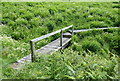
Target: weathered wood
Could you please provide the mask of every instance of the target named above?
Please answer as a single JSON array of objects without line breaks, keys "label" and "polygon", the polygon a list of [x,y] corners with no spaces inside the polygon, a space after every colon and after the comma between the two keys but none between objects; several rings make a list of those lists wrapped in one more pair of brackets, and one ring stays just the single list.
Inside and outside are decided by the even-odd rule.
[{"label": "weathered wood", "polygon": [[74,26],[72,25],[69,26],[62,29],[63,31],[68,29]]},{"label": "weathered wood", "polygon": [[74,35],[74,26],[72,26],[72,35]]},{"label": "weathered wood", "polygon": [[[35,42],[39,41],[48,37],[56,34],[61,32],[61,28],[60,30],[53,32],[43,36],[30,40],[34,42]],[[71,25],[62,29],[63,31],[72,27],[74,25]]]},{"label": "weathered wood", "polygon": [[[69,43],[71,39],[71,38],[65,38],[64,37],[62,38],[62,47],[60,46],[60,38],[57,39],[53,41],[50,43],[40,48],[40,49],[37,50],[34,50],[34,54],[33,55],[36,53],[36,54],[42,54],[42,55],[46,55],[46,54],[53,54],[55,52],[66,47],[67,43]],[[22,67],[26,64],[30,63],[31,62],[35,61],[35,59],[34,60],[32,60],[32,54],[30,54],[17,61],[16,63],[12,64],[12,68],[14,68],[14,69],[19,69]],[[34,45],[33,42],[31,42],[31,45],[33,45],[33,46],[31,46],[32,47],[32,49],[35,49],[33,47]],[[32,61],[31,61],[32,60]]]},{"label": "weathered wood", "polygon": [[[108,27],[104,28],[99,28],[89,29],[85,29],[75,30],[73,31],[74,33],[84,32],[84,31],[97,30],[107,29],[116,28],[120,28],[118,27]],[[70,30],[71,33],[72,31]]]},{"label": "weathered wood", "polygon": [[62,48],[62,42],[63,34],[63,30],[61,30],[60,37],[60,45]]},{"label": "weathered wood", "polygon": [[68,45],[71,40],[71,38],[65,38],[67,37],[63,38],[66,40],[63,40],[63,42],[62,46],[63,44],[62,49],[66,47],[67,45],[67,43]]},{"label": "weathered wood", "polygon": [[[31,41],[30,40],[31,50],[31,54],[30,54],[23,58],[19,60],[11,66],[13,67],[11,68],[18,69],[22,67],[22,66],[31,62],[35,61],[35,53],[39,53],[45,55],[46,54],[50,54],[55,53],[53,52],[60,50],[58,49],[62,49],[65,48],[68,43],[70,42],[71,38],[67,37],[63,37],[63,30],[62,32],[62,36],[61,34],[62,40],[62,44],[60,44],[60,42],[61,38],[59,38],[44,46],[37,50],[35,50],[35,48],[34,44],[38,39],[34,41],[35,40]],[[108,28],[102,28],[90,29],[76,30],[72,29],[71,33],[72,32],[73,33],[76,32],[74,33],[80,32],[89,31],[90,30],[103,29],[116,28],[120,28],[118,27],[108,27],[110,28],[106,27]],[[71,27],[68,27],[64,29],[70,28]],[[60,29],[59,33],[61,31]],[[30,60],[33,59],[32,61]]]},{"label": "weathered wood", "polygon": [[[60,50],[58,49],[62,49],[61,45],[60,44],[60,38],[59,38],[54,41],[46,45],[35,51],[37,53],[44,54],[42,55],[49,54],[55,53],[53,52]],[[62,46],[63,46],[70,42],[71,38],[64,38],[63,36],[62,41]]]},{"label": "weathered wood", "polygon": [[62,41],[63,35],[63,31],[72,27],[74,26],[72,25],[69,26],[62,29],[48,34],[34,39],[30,41],[31,49],[31,53],[32,57],[31,55],[32,59],[32,62],[36,61],[35,60],[35,53],[34,50],[35,52],[35,47],[34,43],[41,40],[53,35],[57,34],[57,33],[61,32],[60,43],[61,48],[62,46]]},{"label": "weathered wood", "polygon": [[68,37],[68,38],[72,37],[72,34],[70,33],[63,33],[63,37]]},{"label": "weathered wood", "polygon": [[30,54],[26,56],[16,62],[11,65],[11,67],[15,69],[19,69],[25,65],[25,64],[29,64],[31,61],[31,54]]},{"label": "weathered wood", "polygon": [[35,60],[35,45],[33,41],[30,41],[31,50],[31,54],[32,62],[36,61]]}]

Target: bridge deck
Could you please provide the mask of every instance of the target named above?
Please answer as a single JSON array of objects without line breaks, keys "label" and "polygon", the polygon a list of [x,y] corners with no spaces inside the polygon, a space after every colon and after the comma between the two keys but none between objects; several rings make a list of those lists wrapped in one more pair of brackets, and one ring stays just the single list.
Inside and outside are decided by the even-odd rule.
[{"label": "bridge deck", "polygon": [[[55,52],[55,51],[59,51],[58,50],[63,48],[70,42],[71,38],[63,37],[62,41],[63,45],[61,48],[60,43],[60,38],[59,38],[44,46],[37,50],[36,49],[36,53],[43,54],[43,55],[47,54],[51,54]],[[30,54],[26,56],[16,62],[12,65],[12,68],[17,69],[21,68],[22,66],[31,62],[31,54]]]}]

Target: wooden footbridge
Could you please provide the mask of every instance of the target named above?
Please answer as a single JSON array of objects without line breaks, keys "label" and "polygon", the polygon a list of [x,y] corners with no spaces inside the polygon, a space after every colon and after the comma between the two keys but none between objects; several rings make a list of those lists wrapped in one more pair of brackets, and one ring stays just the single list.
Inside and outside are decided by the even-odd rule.
[{"label": "wooden footbridge", "polygon": [[[31,54],[30,54],[27,56],[19,60],[11,66],[15,69],[18,69],[24,65],[25,64],[29,64],[27,63],[34,62],[36,58],[37,57],[35,57],[37,53],[45,55],[46,54],[50,54],[54,53],[54,52],[64,48],[68,45],[70,41],[73,34],[74,34],[73,29],[74,31],[74,26],[72,25],[69,26],[54,32],[48,34],[40,37],[38,38],[36,38],[30,41],[31,49]],[[41,40],[54,35],[58,33],[60,33],[60,38],[59,38],[44,46],[39,49],[36,50],[35,47],[35,42],[37,42]],[[67,30],[70,29],[72,30],[66,33],[63,32],[66,30]]]},{"label": "wooden footbridge", "polygon": [[[13,64],[12,63],[12,68],[17,69],[21,68],[22,66],[27,64],[31,62],[35,62],[37,52],[38,53],[43,55],[48,54],[52,54],[57,51],[66,47],[69,43],[71,39],[71,38],[74,34],[75,33],[87,31],[91,30],[95,30],[104,29],[102,30],[112,28],[119,28],[117,27],[109,27],[103,28],[89,29],[78,30],[74,30],[74,26],[72,25],[69,26],[54,32],[48,34],[37,38],[31,40],[30,42],[31,50],[31,54],[28,55],[19,60]],[[60,33],[60,38],[59,38],[44,46],[39,49],[35,49],[35,42],[37,42],[41,40],[54,35],[58,33]],[[66,33],[64,33],[65,30],[69,30],[68,29],[70,30]]]}]

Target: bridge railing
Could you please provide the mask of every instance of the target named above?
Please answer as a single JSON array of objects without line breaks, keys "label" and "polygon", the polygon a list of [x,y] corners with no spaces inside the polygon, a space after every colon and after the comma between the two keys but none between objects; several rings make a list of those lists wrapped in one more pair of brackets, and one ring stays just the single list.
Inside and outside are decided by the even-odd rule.
[{"label": "bridge railing", "polygon": [[72,30],[72,36],[74,34],[73,30],[74,32],[74,26],[72,25],[69,26],[54,32],[47,34],[37,38],[33,39],[30,41],[31,51],[31,58],[33,63],[35,60],[35,55],[36,51],[35,46],[35,42],[39,41],[46,38],[54,35],[58,33],[60,33],[60,45],[62,48],[62,44],[63,32],[64,31],[71,28],[72,28],[71,32]]}]

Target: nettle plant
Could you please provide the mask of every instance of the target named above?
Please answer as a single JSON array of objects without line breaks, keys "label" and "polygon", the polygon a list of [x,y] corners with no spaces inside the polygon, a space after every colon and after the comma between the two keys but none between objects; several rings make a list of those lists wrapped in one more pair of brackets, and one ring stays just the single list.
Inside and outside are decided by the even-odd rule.
[{"label": "nettle plant", "polygon": [[18,26],[21,26],[28,25],[28,21],[26,19],[22,18],[18,18],[15,20],[15,24]]},{"label": "nettle plant", "polygon": [[91,40],[87,40],[82,43],[82,47],[85,51],[89,51],[87,50],[94,52],[99,52],[101,50],[101,46],[99,42],[93,40],[89,41]]},{"label": "nettle plant", "polygon": [[34,17],[34,14],[32,12],[26,11],[26,13],[20,16],[23,18],[27,20],[29,20]]},{"label": "nettle plant", "polygon": [[35,17],[33,18],[29,21],[31,28],[38,27],[43,24],[41,23],[43,22],[41,18],[39,17]]},{"label": "nettle plant", "polygon": [[38,9],[39,11],[39,16],[43,18],[45,18],[49,16],[50,16],[50,14],[47,8],[40,8]]}]

